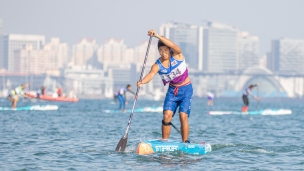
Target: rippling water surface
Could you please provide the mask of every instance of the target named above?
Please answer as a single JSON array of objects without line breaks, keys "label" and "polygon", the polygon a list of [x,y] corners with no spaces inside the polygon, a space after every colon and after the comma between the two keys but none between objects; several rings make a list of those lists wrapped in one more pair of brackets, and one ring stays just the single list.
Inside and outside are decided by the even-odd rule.
[{"label": "rippling water surface", "polygon": [[[242,102],[238,99],[218,99],[212,107],[207,106],[206,99],[193,99],[192,111],[189,119],[190,129],[190,138],[192,142],[207,142],[211,144],[213,151],[209,154],[200,156],[165,154],[157,154],[145,156],[135,154],[136,145],[142,140],[160,138],[162,113],[134,113],[128,140],[127,148],[125,153],[118,153],[114,151],[117,144],[125,132],[130,113],[101,113],[105,109],[115,109],[119,106],[111,100],[81,100],[77,103],[32,102],[28,101],[18,102],[19,106],[38,104],[55,104],[59,106],[59,111],[0,111],[0,170],[227,170],[304,170],[304,112],[303,101],[289,100],[261,100],[260,109],[272,108],[271,109],[285,108],[293,111],[292,115],[274,116],[250,115],[233,115],[213,116],[206,114],[211,110],[240,110]],[[162,101],[146,101],[139,99],[135,107],[162,106]],[[170,139],[181,140],[180,135],[172,128]],[[175,116],[172,122],[179,127],[179,118]],[[257,104],[252,99],[251,110],[257,109]],[[3,98],[0,102],[0,106],[9,106]],[[133,102],[129,101],[128,109],[132,107]]]}]

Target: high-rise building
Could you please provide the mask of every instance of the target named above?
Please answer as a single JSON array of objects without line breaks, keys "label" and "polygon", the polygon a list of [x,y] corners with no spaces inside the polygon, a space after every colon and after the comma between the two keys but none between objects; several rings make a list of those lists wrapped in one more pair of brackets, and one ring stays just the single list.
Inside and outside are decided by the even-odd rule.
[{"label": "high-rise building", "polygon": [[22,49],[18,50],[16,50],[14,56],[15,54],[14,60],[15,58],[15,67],[13,70],[16,72],[29,73],[40,74],[48,72],[57,73],[58,76],[59,74],[59,69],[63,67],[67,62],[68,54],[68,47],[66,43],[60,43],[59,39],[57,38],[51,38],[51,41],[45,45],[40,49],[37,50],[33,49],[33,46],[29,44],[25,45]]},{"label": "high-rise building", "polygon": [[304,74],[304,39],[294,39],[282,38],[284,39],[273,40],[272,43],[271,55],[268,56],[267,66],[272,70],[275,72],[287,74]]},{"label": "high-rise building", "polygon": [[134,48],[127,48],[125,52],[125,58],[124,56],[125,61],[124,59],[125,63],[133,63],[134,61],[134,51],[135,53]]},{"label": "high-rise building", "polygon": [[202,26],[193,25],[173,22],[164,24],[160,26],[159,34],[171,40],[178,45],[179,45],[185,57],[190,70],[212,72],[220,73],[234,71],[243,70],[251,66],[259,64],[259,38],[255,36],[251,36],[245,32],[241,32],[235,27],[222,23],[210,21],[206,21]]},{"label": "high-rise building", "polygon": [[[140,46],[135,47],[135,51],[134,58],[135,58],[134,63],[136,65],[136,69],[137,73],[140,73],[142,70],[144,60],[146,55],[148,43],[148,41],[146,41],[139,45]],[[145,68],[144,73],[144,75],[148,73],[150,70],[152,66],[160,56],[157,46],[158,45],[154,42],[151,42]],[[156,75],[147,86],[146,88],[143,88],[143,92],[147,91],[152,92],[156,92],[154,91],[160,87],[163,88],[163,83],[160,78],[160,76]],[[139,79],[140,75],[137,75],[136,79]]]},{"label": "high-rise building", "polygon": [[109,66],[126,65],[126,64],[129,65],[134,59],[134,49],[126,48],[128,47],[124,44],[124,40],[120,39],[112,39],[114,38],[110,39],[104,44],[102,45],[98,48],[98,61],[104,64],[104,69],[106,70]]},{"label": "high-rise building", "polygon": [[44,49],[50,51],[49,64],[48,64],[50,68],[54,69],[58,69],[63,67],[63,66],[69,62],[69,48],[67,43],[60,42],[60,39],[56,37],[52,38],[51,38],[50,42],[46,44],[45,43]]},{"label": "high-rise building", "polygon": [[124,40],[120,39],[116,39],[110,38],[112,39],[106,40],[108,41],[104,44],[100,46],[98,55],[100,62],[111,63],[117,63],[115,64],[121,63],[124,61],[128,61],[131,59],[125,59],[125,53],[127,49],[126,45],[124,44]]},{"label": "high-rise building", "polygon": [[[120,65],[112,66],[108,68],[108,76],[112,78],[113,78],[114,82],[115,91],[116,91],[123,87],[127,87],[125,86],[132,83],[137,83],[134,81],[134,77],[135,69],[134,65],[128,64],[124,64],[126,65]],[[130,81],[132,80],[133,82]],[[133,86],[135,86],[134,84]]]},{"label": "high-rise building", "polygon": [[[266,55],[267,59],[266,60],[266,67],[270,70],[274,72],[275,71],[275,67],[274,64],[275,66],[275,61],[273,60],[275,60],[273,56],[274,55],[273,52],[267,52]],[[272,42],[271,46],[275,45],[273,43]],[[273,49],[273,47],[270,48]]]},{"label": "high-rise building", "polygon": [[238,41],[237,39],[238,44],[237,48],[238,48],[239,65],[239,69],[242,70],[246,70],[247,68],[259,65],[260,61],[259,52],[259,38],[256,36],[250,36],[248,32],[239,32],[238,37]]},{"label": "high-rise building", "polygon": [[75,45],[73,45],[72,52],[72,64],[75,66],[86,66],[86,62],[93,56],[97,48],[96,41],[95,39],[83,38]]},{"label": "high-rise building", "polygon": [[16,51],[20,51],[23,48],[28,45],[31,45],[32,49],[35,50],[40,50],[44,44],[45,42],[45,36],[41,35],[30,35],[12,34],[7,34],[9,35],[4,35],[4,56],[3,60],[4,68],[8,70],[9,71],[14,71],[16,68],[15,53]]},{"label": "high-rise building", "polygon": [[207,22],[204,28],[203,39],[203,65],[204,71],[211,72],[221,73],[225,72],[234,71],[239,69],[239,63],[237,49],[237,40],[238,30],[231,26],[224,24],[216,22]]},{"label": "high-rise building", "polygon": [[2,34],[2,30],[3,24],[2,23],[2,19],[0,19],[0,36]]},{"label": "high-rise building", "polygon": [[[134,48],[134,61],[131,62],[134,62],[137,66],[137,71],[139,72],[141,68],[145,58],[147,50],[148,42],[149,41],[146,41],[144,42],[138,46]],[[147,67],[147,68],[152,66],[160,56],[157,48],[157,44],[152,42],[150,46],[148,55],[146,63]]]},{"label": "high-rise building", "polygon": [[3,68],[4,68],[4,54],[3,43],[3,39],[2,26],[3,28],[2,24],[2,21],[0,18],[0,69]]},{"label": "high-rise building", "polygon": [[170,32],[171,28],[175,27],[175,24],[171,22],[167,23],[165,23],[160,26],[159,30],[159,34],[160,36],[164,36],[166,38],[170,39]]},{"label": "high-rise building", "polygon": [[42,49],[34,50],[32,45],[31,44],[27,44],[22,49],[14,51],[14,67],[13,72],[23,73],[40,74],[45,73],[45,72],[48,68],[49,61],[50,51]]}]

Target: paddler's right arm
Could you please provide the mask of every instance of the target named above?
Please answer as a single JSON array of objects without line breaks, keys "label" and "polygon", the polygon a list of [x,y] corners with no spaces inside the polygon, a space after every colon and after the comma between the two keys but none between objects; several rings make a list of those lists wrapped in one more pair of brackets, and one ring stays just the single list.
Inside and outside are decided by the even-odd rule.
[{"label": "paddler's right arm", "polygon": [[248,94],[254,98],[255,100],[259,100],[259,98],[253,95],[250,90],[248,90]]},{"label": "paddler's right arm", "polygon": [[156,63],[152,65],[151,69],[147,75],[141,80],[140,79],[137,83],[137,86],[140,86],[147,83],[151,81],[158,72],[159,68],[158,67],[158,63],[157,65]]}]

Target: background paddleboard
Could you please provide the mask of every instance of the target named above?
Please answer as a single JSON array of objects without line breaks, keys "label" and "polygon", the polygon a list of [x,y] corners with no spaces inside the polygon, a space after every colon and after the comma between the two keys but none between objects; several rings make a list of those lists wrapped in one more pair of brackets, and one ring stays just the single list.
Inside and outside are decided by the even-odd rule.
[{"label": "background paddleboard", "polygon": [[230,111],[209,111],[208,114],[213,115],[225,115],[234,114],[247,115],[245,114],[252,115],[287,115],[292,114],[292,111],[288,109],[267,109],[263,110],[251,111],[246,112]]},{"label": "background paddleboard", "polygon": [[[134,112],[138,113],[143,112],[163,112],[163,108],[161,107],[145,107],[143,108],[136,108],[135,107]],[[122,111],[118,110],[104,110],[101,112],[106,113],[123,113]],[[133,111],[131,109],[129,109],[125,111],[125,112],[129,113]]]},{"label": "background paddleboard", "polygon": [[146,140],[139,143],[136,150],[136,153],[142,155],[158,153],[162,153],[181,152],[186,154],[201,155],[206,154],[212,151],[211,145],[207,143],[196,144],[194,143],[185,143],[177,141],[170,140],[166,140],[156,139],[154,140]]},{"label": "background paddleboard", "polygon": [[15,110],[13,111],[19,110],[17,111],[22,110],[58,110],[58,106],[56,105],[42,105],[44,106],[38,105],[35,105],[31,106],[27,106],[14,108],[6,107],[0,107],[0,112],[2,109],[2,111],[6,110],[4,111],[9,110]]}]

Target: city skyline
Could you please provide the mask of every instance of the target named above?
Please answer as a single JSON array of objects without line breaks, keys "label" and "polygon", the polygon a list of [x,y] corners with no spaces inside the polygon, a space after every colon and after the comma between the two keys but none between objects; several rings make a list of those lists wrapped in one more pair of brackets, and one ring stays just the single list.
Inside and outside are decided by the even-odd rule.
[{"label": "city skyline", "polygon": [[[208,21],[205,26],[191,25],[183,23],[175,23],[177,22],[163,24],[159,29],[160,33],[174,42],[183,49],[183,54],[189,57],[187,61],[190,70],[210,72],[236,72],[243,71],[251,67],[260,65],[268,68],[273,71],[278,72],[285,71],[298,74],[303,73],[302,69],[303,47],[304,39],[274,39],[271,41],[288,40],[289,43],[280,45],[276,49],[272,48],[269,54],[259,57],[259,37],[250,34],[239,29],[223,23]],[[138,63],[143,55],[147,41],[133,48],[128,48],[123,39],[110,39],[104,44],[97,44],[95,39],[84,38],[76,44],[70,46],[66,43],[61,41],[60,38],[52,37],[49,43],[46,43],[44,35],[12,34],[6,34],[2,37],[4,42],[1,41],[4,54],[0,58],[0,66],[9,71],[20,72],[29,72],[42,73],[49,69],[56,70],[62,67],[73,66],[95,65],[97,61],[103,64],[98,67],[107,70],[108,66],[120,64],[125,64]],[[155,43],[151,43],[154,48],[151,48],[150,59],[148,63],[153,64],[159,55]],[[279,69],[278,61],[282,61],[281,67],[286,66],[292,61],[296,64],[283,70]],[[287,49],[289,60],[283,59]],[[44,61],[51,60],[48,62],[40,62],[43,58]],[[279,49],[283,50],[278,55]],[[29,60],[34,60],[30,63],[29,64]],[[43,55],[42,59],[38,57]],[[277,54],[274,59],[275,52]],[[35,68],[29,68],[30,66]]]},{"label": "city skyline", "polygon": [[[190,3],[187,1],[154,1],[152,5],[147,6],[146,3],[136,0],[131,0],[126,2],[114,1],[80,1],[76,2],[72,1],[39,1],[35,0],[21,1],[8,1],[0,0],[0,17],[3,21],[2,33],[23,34],[41,34],[45,35],[48,41],[51,37],[59,37],[63,42],[67,42],[70,45],[75,43],[83,37],[95,38],[98,44],[103,44],[108,38],[117,38],[124,39],[126,44],[131,47],[134,47],[147,39],[146,33],[149,29],[153,29],[157,30],[161,24],[172,21],[183,22],[191,24],[200,25],[203,20],[209,19],[229,24],[260,38],[261,44],[260,56],[264,55],[271,50],[271,40],[286,37],[294,39],[304,39],[304,34],[302,31],[304,28],[304,24],[298,21],[299,16],[302,16],[304,12],[300,9],[304,2],[300,1],[292,1],[292,3],[283,0],[273,1],[243,1],[239,0],[227,1],[203,1]],[[173,9],[180,9],[181,13],[169,12],[170,8]],[[164,10],[167,6],[169,10]]]},{"label": "city skyline", "polygon": [[[41,66],[39,56],[46,61],[49,59],[50,61],[42,64],[52,63],[59,68],[67,64],[70,66],[84,66],[89,64],[94,58],[104,64],[102,68],[106,70],[108,65],[121,64],[137,63],[144,54],[142,54],[147,48],[141,46],[147,43],[139,45],[141,53],[137,53],[138,46],[134,48],[128,48],[123,39],[111,39],[105,44],[97,44],[95,39],[90,39],[84,38],[76,44],[73,44],[70,50],[66,43],[61,43],[59,38],[52,38],[53,42],[51,46],[45,47],[45,35],[19,35],[9,34],[4,36],[4,46],[9,48],[4,50],[4,63],[9,62],[3,66],[10,71],[20,72],[29,71],[29,66],[39,68],[35,73],[41,73],[46,72],[41,69],[56,69],[56,67]],[[242,69],[252,66],[259,65],[258,46],[259,42],[257,37],[253,39],[248,34],[230,26],[222,23],[210,22],[205,26],[188,25],[183,23],[167,23],[161,26],[160,31],[166,37],[170,39],[181,47],[185,56],[188,56],[188,64],[190,70],[209,71],[221,72],[241,69],[240,62],[245,61],[253,61],[248,64],[244,63]],[[159,55],[155,45],[153,42],[150,54],[148,65],[153,64]],[[245,55],[237,55],[241,52],[246,52]],[[34,48],[27,47],[29,43]],[[34,61],[28,63],[29,58]],[[73,52],[68,55],[68,50]],[[257,48],[251,43],[257,44]],[[19,68],[19,64],[24,67]]]}]

